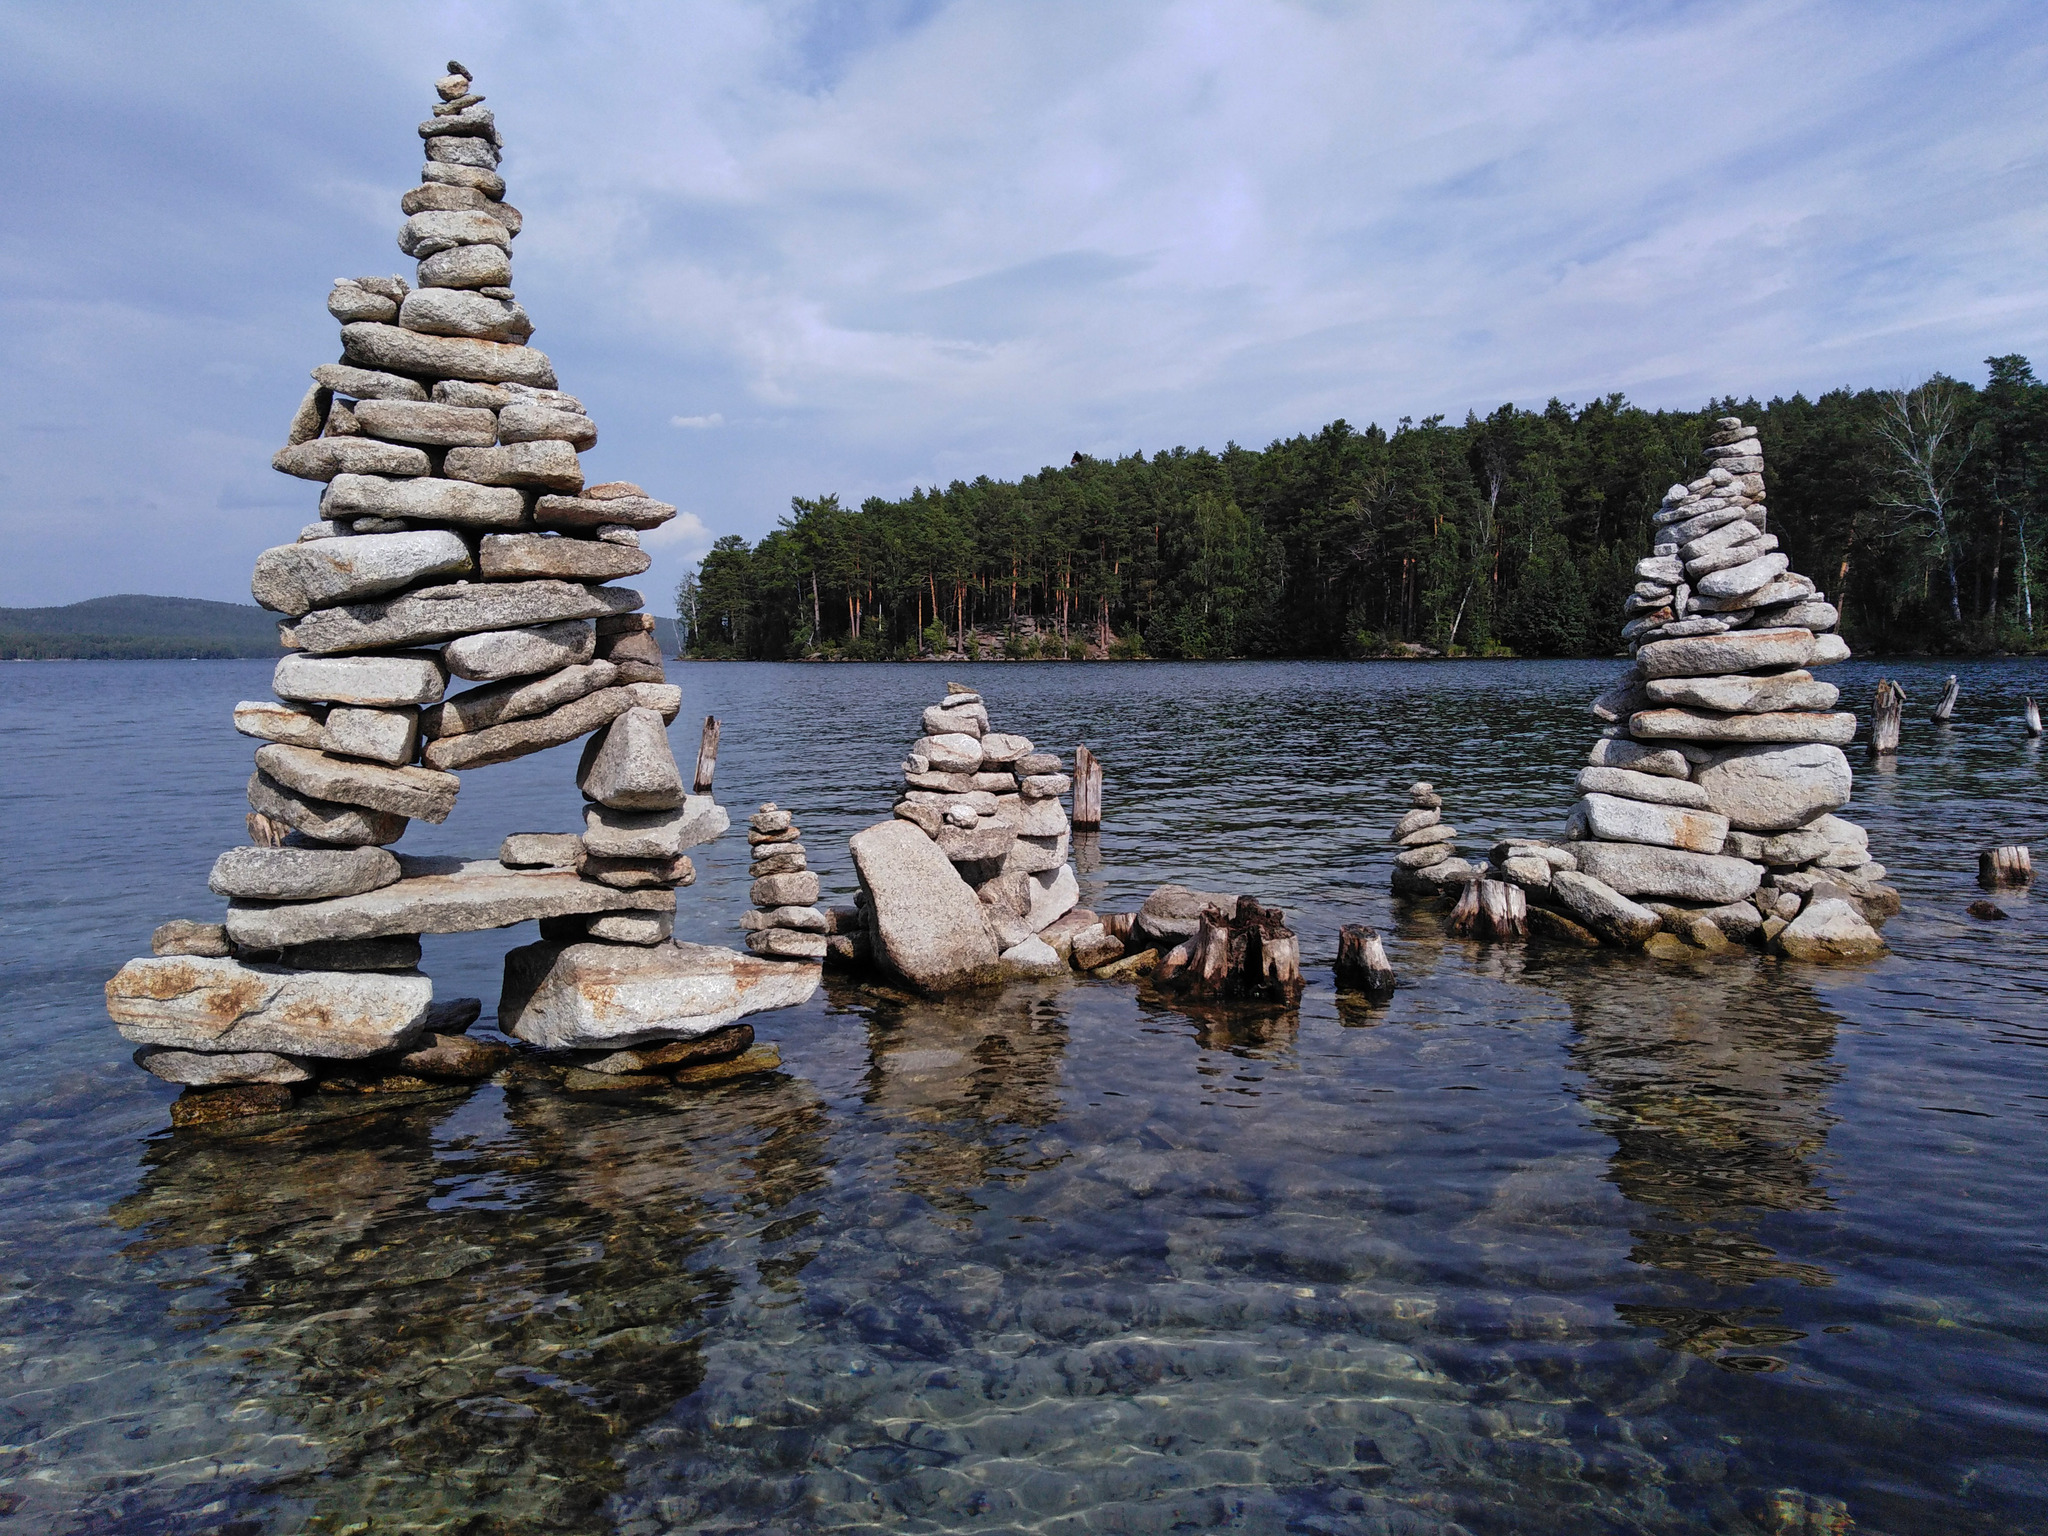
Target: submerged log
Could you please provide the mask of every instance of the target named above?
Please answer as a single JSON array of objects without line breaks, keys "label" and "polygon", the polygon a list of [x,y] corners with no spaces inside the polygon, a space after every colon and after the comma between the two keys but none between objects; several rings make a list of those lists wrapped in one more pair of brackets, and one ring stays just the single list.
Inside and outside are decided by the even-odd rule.
[{"label": "submerged log", "polygon": [[1076,829],[1099,828],[1101,821],[1102,764],[1085,745],[1077,745],[1074,760],[1072,826]]},{"label": "submerged log", "polygon": [[2030,847],[2023,845],[2010,845],[1980,852],[1978,879],[1980,884],[1989,887],[2030,884],[2032,876]]},{"label": "submerged log", "polygon": [[2041,737],[2043,730],[2039,705],[2036,699],[2029,697],[2024,700],[2023,716],[2025,733],[2030,737]]},{"label": "submerged log", "polygon": [[1517,940],[1527,937],[1527,901],[1525,891],[1509,882],[1487,879],[1476,879],[1466,883],[1450,919],[1451,932],[1461,936],[1502,940]]},{"label": "submerged log", "polygon": [[1195,935],[1163,958],[1154,974],[1155,985],[1195,999],[1239,998],[1293,1003],[1303,990],[1298,939],[1284,924],[1284,914],[1279,908],[1263,907],[1252,895],[1239,896],[1234,913],[1215,905],[1205,908]]},{"label": "submerged log", "polygon": [[1957,676],[1952,674],[1946,678],[1941,696],[1930,715],[1934,722],[1945,723],[1951,720],[1959,697],[1960,688]]},{"label": "submerged log", "polygon": [[1336,981],[1340,990],[1358,990],[1373,996],[1387,996],[1396,988],[1396,975],[1385,953],[1381,939],[1375,930],[1365,925],[1344,925],[1340,931],[1340,946],[1335,968]]},{"label": "submerged log", "polygon": [[1906,699],[1905,691],[1895,682],[1885,678],[1877,684],[1873,706],[1873,720],[1869,751],[1872,756],[1897,754],[1900,737],[1902,712]]},{"label": "submerged log", "polygon": [[693,775],[693,793],[699,795],[711,794],[721,731],[720,723],[715,716],[706,716]]}]

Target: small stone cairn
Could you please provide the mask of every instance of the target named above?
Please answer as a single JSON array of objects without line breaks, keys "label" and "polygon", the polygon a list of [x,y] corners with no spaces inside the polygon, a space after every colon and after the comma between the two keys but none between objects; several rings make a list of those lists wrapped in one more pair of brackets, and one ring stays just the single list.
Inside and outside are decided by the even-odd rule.
[{"label": "small stone cairn", "polygon": [[[172,922],[107,985],[108,1010],[147,1071],[189,1089],[172,1114],[180,1124],[281,1110],[308,1087],[345,1093],[477,1080],[506,1064],[509,1048],[466,1038],[477,999],[434,1007],[418,936],[542,921],[542,941],[508,954],[499,1027],[602,1074],[703,1060],[711,1035],[743,1053],[752,1036],[733,1017],[808,997],[818,972],[671,941],[676,889],[695,878],[686,849],[723,832],[728,820],[708,795],[689,795],[665,733],[681,706],[637,591],[603,584],[649,568],[637,536],[676,513],[628,482],[586,486],[579,456],[598,436],[582,403],[562,391],[511,288],[509,249],[523,218],[504,198],[499,135],[466,70],[452,63],[428,122],[421,184],[403,196],[399,248],[418,262],[417,288],[398,276],[337,280],[327,304],[341,327],[342,362],[317,366],[274,467],[323,484],[319,521],[257,558],[252,594],[283,617],[274,699],[237,705],[235,728],[262,742],[248,786],[250,844],[220,855],[209,885],[229,902],[225,923]],[[582,833],[511,835],[494,862],[412,858],[389,851],[413,818],[439,824],[453,811],[463,771],[589,736],[575,776],[588,804]],[[451,674],[479,685],[446,698]]]},{"label": "small stone cairn", "polygon": [[771,802],[763,804],[751,819],[749,837],[752,856],[750,897],[756,909],[741,920],[748,948],[756,954],[773,958],[823,961],[827,954],[827,917],[816,905],[820,890],[819,877],[808,869],[806,853],[792,815]]},{"label": "small stone cairn", "polygon": [[[884,971],[926,992],[939,993],[1013,977],[1058,974],[1067,969],[1066,946],[1057,949],[1041,935],[1076,908],[1080,888],[1070,860],[1071,827],[1061,798],[1072,786],[1057,756],[1038,752],[1024,736],[993,731],[980,693],[951,683],[944,699],[923,711],[922,731],[903,764],[903,789],[891,821],[855,833],[850,846],[862,888],[856,915],[833,913],[831,926],[860,930],[867,956]],[[864,947],[850,941],[847,952],[859,955]]]},{"label": "small stone cairn", "polygon": [[1835,628],[1839,614],[1809,579],[1794,572],[1767,528],[1763,450],[1754,430],[1730,416],[1715,423],[1703,477],[1670,488],[1654,518],[1655,543],[1626,606],[1622,634],[1636,660],[1625,677],[1591,706],[1609,724],[1591,750],[1562,847],[1531,839],[1496,845],[1487,874],[1528,892],[1530,927],[1555,937],[1670,951],[1752,940],[1794,958],[1827,960],[1883,953],[1875,926],[1899,908],[1862,828],[1834,813],[1851,799],[1852,771],[1842,749],[1855,737],[1856,715],[1835,709],[1839,691],[1809,670],[1850,656]]},{"label": "small stone cairn", "polygon": [[1398,894],[1426,897],[1457,893],[1467,882],[1479,877],[1479,871],[1457,851],[1457,829],[1443,822],[1441,797],[1429,782],[1416,782],[1409,787],[1410,809],[1393,828],[1392,839],[1398,848],[1394,864],[1393,887]]}]

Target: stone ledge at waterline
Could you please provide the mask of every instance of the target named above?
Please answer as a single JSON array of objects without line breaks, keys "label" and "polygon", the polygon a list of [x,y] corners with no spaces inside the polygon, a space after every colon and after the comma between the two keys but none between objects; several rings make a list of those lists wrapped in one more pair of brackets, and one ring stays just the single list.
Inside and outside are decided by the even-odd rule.
[{"label": "stone ledge at waterline", "polygon": [[630,1047],[656,1040],[705,1034],[750,1013],[802,1004],[814,994],[822,975],[820,966],[757,958],[717,947],[671,942],[642,946],[586,943],[563,945],[543,941],[511,950],[506,957],[498,1025],[508,1034],[549,1049]]}]

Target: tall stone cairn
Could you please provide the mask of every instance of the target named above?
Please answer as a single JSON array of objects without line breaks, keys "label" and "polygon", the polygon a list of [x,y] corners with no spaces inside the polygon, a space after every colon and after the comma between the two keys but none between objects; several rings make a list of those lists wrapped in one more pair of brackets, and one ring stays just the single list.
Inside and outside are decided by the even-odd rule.
[{"label": "tall stone cairn", "polygon": [[1812,669],[1848,658],[1835,607],[1789,561],[1767,529],[1763,450],[1754,430],[1730,416],[1717,421],[1706,451],[1708,473],[1668,491],[1653,519],[1656,539],[1627,603],[1622,634],[1636,660],[1626,676],[1591,706],[1608,724],[1578,778],[1581,797],[1568,819],[1562,857],[1540,857],[1541,844],[1502,844],[1490,874],[1527,887],[1533,897],[1611,944],[1640,945],[1661,931],[1710,949],[1718,939],[1754,940],[1799,958],[1844,958],[1883,951],[1873,925],[1897,910],[1899,900],[1870,856],[1865,830],[1835,813],[1851,798],[1852,772],[1843,750],[1858,729],[1854,713],[1836,710],[1838,688],[1815,677]]},{"label": "tall stone cairn", "polygon": [[[598,437],[582,402],[562,391],[511,286],[510,248],[523,223],[498,172],[501,138],[467,71],[452,63],[427,122],[421,184],[403,195],[399,249],[417,261],[417,287],[398,276],[337,280],[326,304],[340,325],[341,361],[317,366],[274,466],[323,485],[319,520],[257,558],[252,595],[283,618],[273,699],[237,705],[235,728],[262,741],[248,785],[250,845],[223,853],[209,883],[229,901],[225,924],[172,923],[107,986],[110,1012],[147,1070],[196,1090],[233,1090],[189,1109],[187,1120],[277,1109],[344,1061],[348,1083],[473,1078],[500,1065],[505,1048],[464,1052],[461,1034],[479,1005],[433,1011],[431,981],[417,970],[422,932],[476,931],[541,918],[544,940],[509,957],[500,1026],[546,1047],[611,1053],[727,1027],[735,1015],[807,996],[818,975],[759,978],[764,961],[671,943],[676,888],[695,878],[686,849],[725,830],[727,816],[706,796],[689,795],[665,733],[680,707],[638,591],[605,584],[649,568],[637,536],[676,514],[629,482],[587,485],[579,457]],[[495,861],[414,860],[388,852],[414,817],[439,824],[453,811],[463,771],[588,737],[575,779],[588,803],[582,834],[514,834]],[[718,975],[681,1005],[677,979]],[[623,949],[639,992],[614,976]],[[448,697],[451,675],[477,685]]]}]

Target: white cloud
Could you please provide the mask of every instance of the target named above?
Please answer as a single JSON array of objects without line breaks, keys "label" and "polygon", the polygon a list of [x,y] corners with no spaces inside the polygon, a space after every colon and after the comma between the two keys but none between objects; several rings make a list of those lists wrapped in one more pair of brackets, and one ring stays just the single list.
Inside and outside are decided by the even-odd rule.
[{"label": "white cloud", "polygon": [[725,424],[723,414],[714,412],[707,415],[686,416],[678,415],[671,418],[671,425],[678,428],[693,429],[711,429],[721,427]]},{"label": "white cloud", "polygon": [[698,515],[692,512],[680,511],[674,518],[654,529],[640,533],[640,543],[643,548],[682,553],[692,560],[699,558],[710,548],[715,536]]}]

